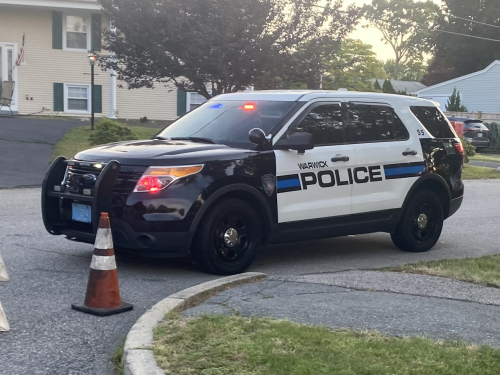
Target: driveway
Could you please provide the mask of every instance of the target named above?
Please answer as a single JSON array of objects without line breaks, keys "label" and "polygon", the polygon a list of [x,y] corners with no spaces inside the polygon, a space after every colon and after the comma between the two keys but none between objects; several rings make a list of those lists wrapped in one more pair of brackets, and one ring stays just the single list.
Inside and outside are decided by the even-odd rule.
[{"label": "driveway", "polygon": [[48,168],[55,144],[70,130],[79,126],[83,126],[89,122],[81,121],[52,120],[38,119],[11,118],[0,117],[0,169],[2,173],[0,180],[0,188],[8,188],[34,186],[41,186],[45,173]]},{"label": "driveway", "polygon": [[[105,318],[100,318],[71,310],[70,304],[83,302],[93,246],[69,241],[60,236],[50,236],[43,228],[40,211],[40,189],[0,190],[0,249],[11,278],[9,283],[0,283],[0,298],[12,330],[6,333],[0,333],[0,374],[111,374],[110,358],[114,348],[126,334],[137,318],[158,301],[179,290],[214,278],[214,276],[200,273],[186,260],[140,260],[118,257],[118,273],[123,300],[134,304],[134,311]],[[470,257],[499,253],[500,233],[498,226],[500,219],[500,180],[466,181],[466,193],[462,208],[446,222],[439,243],[428,253],[406,253],[398,250],[392,243],[388,234],[381,233],[269,246],[261,249],[251,271],[260,271],[272,276],[304,276],[345,270],[377,268],[427,260]]]}]

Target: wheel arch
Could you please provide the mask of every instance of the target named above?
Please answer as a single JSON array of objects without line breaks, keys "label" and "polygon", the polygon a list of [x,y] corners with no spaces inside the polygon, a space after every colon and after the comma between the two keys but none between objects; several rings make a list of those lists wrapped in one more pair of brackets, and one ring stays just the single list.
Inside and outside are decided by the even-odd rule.
[{"label": "wheel arch", "polygon": [[442,203],[444,217],[445,219],[449,217],[450,209],[451,197],[451,193],[449,188],[446,182],[442,176],[435,174],[428,174],[421,177],[413,184],[408,193],[405,199],[403,206],[403,212],[406,207],[411,197],[418,191],[427,189],[437,193]]},{"label": "wheel arch", "polygon": [[268,242],[272,220],[272,213],[268,203],[259,191],[255,188],[249,185],[242,183],[235,183],[219,189],[211,195],[204,203],[194,218],[190,229],[192,232],[196,232],[199,224],[210,208],[215,204],[226,198],[237,198],[249,203],[252,207],[256,208],[257,214],[262,217],[262,225],[263,243]]}]

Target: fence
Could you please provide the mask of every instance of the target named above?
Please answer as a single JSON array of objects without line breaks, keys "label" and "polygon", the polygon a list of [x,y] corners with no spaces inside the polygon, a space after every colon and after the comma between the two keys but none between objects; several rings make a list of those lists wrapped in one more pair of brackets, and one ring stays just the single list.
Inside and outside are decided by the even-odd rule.
[{"label": "fence", "polygon": [[500,122],[500,114],[497,114],[485,113],[478,111],[480,112],[467,113],[469,112],[446,112],[444,113],[448,116],[463,117],[467,117],[473,119],[480,119],[487,122]]}]

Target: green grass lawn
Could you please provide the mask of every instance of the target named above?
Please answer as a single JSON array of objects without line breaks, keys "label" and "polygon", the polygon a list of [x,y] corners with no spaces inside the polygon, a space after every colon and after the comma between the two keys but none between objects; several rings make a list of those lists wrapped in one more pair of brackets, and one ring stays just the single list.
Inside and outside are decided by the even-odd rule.
[{"label": "green grass lawn", "polygon": [[465,164],[463,170],[462,175],[462,179],[466,180],[477,179],[496,179],[500,178],[500,173],[495,170],[497,169],[492,168],[482,167],[469,165]]},{"label": "green grass lawn", "polygon": [[464,343],[435,341],[422,337],[406,338],[392,337],[369,331],[333,330],[324,327],[302,325],[288,321],[263,318],[246,318],[238,316],[206,316],[186,318],[171,314],[155,329],[153,350],[158,364],[168,374],[355,374],[482,374],[499,374],[500,349],[483,346],[476,346]]},{"label": "green grass lawn", "polygon": [[[53,152],[52,160],[59,156],[64,156],[69,159],[71,158],[80,151],[90,148],[88,140],[91,131],[89,126],[75,128],[68,132],[56,145]],[[162,129],[143,127],[129,127],[138,139],[149,139],[159,132]]]},{"label": "green grass lawn", "polygon": [[476,155],[470,159],[473,161],[479,161],[496,162],[500,163],[500,155],[498,154],[484,154],[476,153]]},{"label": "green grass lawn", "polygon": [[493,287],[500,288],[500,254],[488,256],[477,258],[473,258],[455,259],[414,263],[416,264],[408,264],[401,267],[389,268],[384,270],[392,271],[430,275],[446,277]]}]

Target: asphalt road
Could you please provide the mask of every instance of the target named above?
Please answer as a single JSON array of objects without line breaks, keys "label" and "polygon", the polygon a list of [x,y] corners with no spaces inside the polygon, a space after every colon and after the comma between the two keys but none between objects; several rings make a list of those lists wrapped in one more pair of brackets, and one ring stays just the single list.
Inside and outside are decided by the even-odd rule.
[{"label": "asphalt road", "polygon": [[64,135],[68,131],[75,127],[82,126],[86,123],[81,121],[48,120],[0,117],[0,188],[9,188],[31,186],[41,186],[46,170],[48,169],[54,146]]},{"label": "asphalt road", "polygon": [[[93,245],[72,242],[48,234],[44,231],[40,213],[39,189],[0,189],[0,249],[11,278],[9,283],[0,283],[0,298],[12,329],[9,333],[0,333],[0,374],[108,374],[112,372],[110,358],[115,347],[126,334],[137,318],[155,303],[172,293],[213,278],[213,276],[198,272],[188,261],[135,260],[128,258],[117,258],[122,299],[135,305],[132,312],[105,318],[99,318],[71,310],[70,304],[83,302]],[[426,253],[403,253],[393,246],[389,235],[381,233],[263,247],[251,269],[271,275],[303,275],[333,272],[351,269],[365,269],[400,265],[421,260],[468,257],[499,253],[500,233],[498,226],[500,221],[500,180],[466,182],[466,194],[462,208],[445,223],[443,234],[435,248]]]}]

